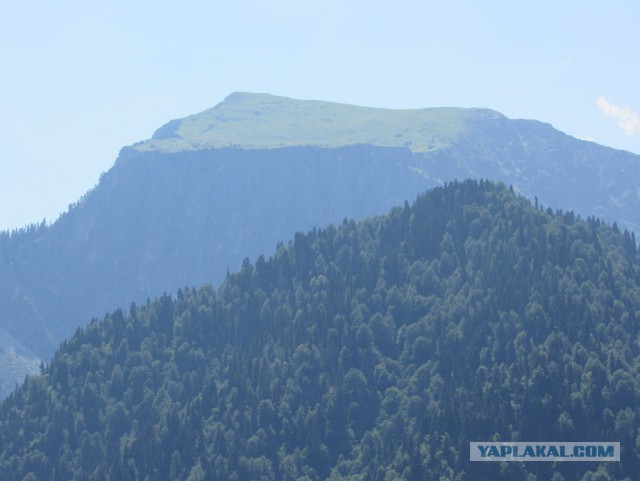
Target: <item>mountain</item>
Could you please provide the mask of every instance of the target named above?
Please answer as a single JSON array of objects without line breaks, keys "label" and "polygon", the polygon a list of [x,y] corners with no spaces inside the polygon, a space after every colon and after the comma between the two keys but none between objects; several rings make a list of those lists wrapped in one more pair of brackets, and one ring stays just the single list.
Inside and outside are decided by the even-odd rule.
[{"label": "mountain", "polygon": [[[314,101],[302,101],[262,94],[235,93],[214,108],[184,119],[174,120],[157,130],[151,139],[123,149],[114,166],[100,178],[99,184],[50,226],[43,223],[22,230],[0,233],[0,326],[13,341],[2,349],[12,360],[10,346],[26,360],[49,359],[59,342],[83,325],[117,307],[207,282],[219,285],[228,270],[237,270],[245,256],[253,259],[299,231],[349,218],[362,219],[413,198],[423,190],[457,178],[491,178],[513,185],[517,191],[546,204],[572,209],[585,216],[596,215],[634,231],[640,223],[638,156],[569,137],[540,122],[509,119],[491,110],[446,108],[405,110],[378,109]],[[25,370],[3,370],[0,363],[0,385],[11,386],[23,379]],[[39,361],[24,364],[31,373]]]},{"label": "mountain", "polygon": [[0,238],[3,266],[0,282],[2,327],[27,348],[48,360],[57,345],[93,316],[100,316],[109,309],[189,285],[222,281],[228,269],[236,270],[244,257],[255,257],[294,235],[298,227],[310,228],[318,223],[338,222],[350,214],[361,218],[405,201],[405,192],[414,195],[425,185],[422,178],[410,170],[411,154],[405,150],[354,146],[335,149],[322,149],[305,147],[251,151],[233,148],[175,154],[144,154],[125,162],[119,161],[80,202],[51,226],[36,226],[24,233]]},{"label": "mountain", "polygon": [[397,110],[363,107],[318,101],[297,100],[265,94],[234,93],[218,106],[198,114],[170,122],[158,129],[150,140],[140,143],[124,151],[134,156],[143,152],[171,153],[189,151],[203,151],[231,146],[247,149],[257,149],[308,146],[331,148],[362,144],[385,147],[408,148],[415,157],[415,166],[428,180],[437,184],[457,178],[486,178],[499,180],[512,184],[517,191],[531,197],[537,196],[547,204],[560,205],[586,215],[597,215],[636,231],[640,228],[639,156],[574,138],[556,130],[548,124],[530,120],[513,120],[489,109],[438,108]]},{"label": "mountain", "polygon": [[[177,292],[95,321],[62,344],[43,374],[29,379],[0,405],[0,479],[305,480],[449,480],[468,481],[549,479],[554,481],[633,480],[640,471],[640,344],[640,255],[633,236],[594,218],[582,221],[572,212],[541,210],[503,185],[468,180],[436,188],[385,215],[301,233],[267,259],[248,260],[216,290],[209,286]],[[469,463],[469,441],[542,441],[620,441],[621,463]]]}]

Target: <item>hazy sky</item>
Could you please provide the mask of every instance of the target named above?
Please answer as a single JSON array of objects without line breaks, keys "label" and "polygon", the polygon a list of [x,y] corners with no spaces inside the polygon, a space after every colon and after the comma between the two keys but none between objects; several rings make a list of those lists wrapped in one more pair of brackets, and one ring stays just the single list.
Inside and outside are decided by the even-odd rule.
[{"label": "hazy sky", "polygon": [[155,129],[168,121],[210,108],[234,91],[264,92],[296,98],[327,100],[375,107],[408,108],[451,106],[493,108],[512,118],[533,118],[547,122],[571,135],[640,154],[640,2],[630,0],[442,1],[309,0],[253,1],[119,1],[100,2],[72,1],[0,0],[0,113],[0,231],[45,219],[52,221],[98,181],[100,173],[111,167],[121,147],[150,137]]}]

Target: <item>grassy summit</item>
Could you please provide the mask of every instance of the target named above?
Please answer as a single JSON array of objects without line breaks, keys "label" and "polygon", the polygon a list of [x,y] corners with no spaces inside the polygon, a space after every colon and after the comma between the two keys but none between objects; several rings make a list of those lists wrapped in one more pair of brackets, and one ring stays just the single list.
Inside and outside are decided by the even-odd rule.
[{"label": "grassy summit", "polygon": [[490,110],[480,109],[440,108],[399,110],[363,107],[321,101],[297,100],[265,94],[233,93],[217,106],[198,114],[170,122],[156,131],[153,138],[134,147],[140,151],[155,150],[165,152],[173,152],[233,146],[245,148],[273,148],[304,145],[331,147],[359,144],[395,147],[407,147],[416,152],[426,152],[440,149],[467,132],[467,122],[480,118],[495,118],[501,115]]}]

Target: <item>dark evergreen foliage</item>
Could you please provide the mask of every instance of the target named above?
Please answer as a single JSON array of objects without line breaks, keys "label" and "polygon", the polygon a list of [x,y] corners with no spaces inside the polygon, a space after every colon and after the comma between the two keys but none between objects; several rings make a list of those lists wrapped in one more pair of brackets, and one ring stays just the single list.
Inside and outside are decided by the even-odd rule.
[{"label": "dark evergreen foliage", "polygon": [[[62,345],[41,376],[31,378],[0,405],[0,479],[25,480],[377,480],[591,480],[636,479],[640,469],[640,374],[639,365],[640,267],[634,238],[592,218],[582,221],[571,213],[541,211],[503,186],[483,181],[468,181],[437,188],[384,216],[301,233],[269,259],[248,260],[215,291],[210,287],[180,290],[174,299],[166,295],[144,306],[132,305],[128,315],[119,310],[91,324]],[[621,463],[469,463],[469,440],[621,441]]]}]

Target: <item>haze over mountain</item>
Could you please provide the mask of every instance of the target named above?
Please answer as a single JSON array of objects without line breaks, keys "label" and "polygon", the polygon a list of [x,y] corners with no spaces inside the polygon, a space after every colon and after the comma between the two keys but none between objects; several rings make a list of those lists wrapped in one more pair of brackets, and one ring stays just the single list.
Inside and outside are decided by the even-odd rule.
[{"label": "haze over mountain", "polygon": [[326,148],[363,144],[374,146],[408,148],[415,157],[416,168],[427,180],[440,183],[456,178],[481,177],[509,182],[518,191],[532,198],[536,196],[546,203],[572,209],[586,216],[594,214],[634,230],[640,228],[640,190],[637,186],[640,179],[640,156],[574,138],[556,130],[550,125],[531,120],[511,120],[492,110],[484,109],[439,108],[404,110],[379,109],[316,101],[296,100],[264,94],[234,93],[218,106],[196,115],[170,122],[156,131],[152,139],[134,146],[135,152],[158,152],[167,153],[205,150],[231,146],[247,149],[311,146]]},{"label": "haze over mountain", "polygon": [[406,110],[377,109],[321,102],[295,100],[263,94],[234,93],[213,109],[164,125],[149,140],[123,149],[113,168],[103,175],[96,187],[51,226],[39,225],[0,236],[0,326],[7,334],[0,365],[9,366],[1,375],[3,387],[12,385],[35,367],[34,358],[48,360],[59,342],[95,316],[100,317],[109,310],[183,287],[222,281],[228,269],[235,270],[245,257],[254,258],[293,236],[295,232],[342,221],[344,217],[360,219],[402,204],[427,188],[458,178],[476,177],[503,180],[517,190],[546,204],[600,217],[634,230],[640,225],[639,156],[575,139],[537,121],[511,120],[492,110],[447,108]]},{"label": "haze over mountain", "polygon": [[[247,261],[218,288],[186,289],[125,311],[119,310],[79,331],[61,347],[41,376],[31,378],[0,405],[0,478],[23,480],[126,480],[406,481],[533,481],[633,481],[640,470],[640,344],[640,254],[632,236],[593,218],[579,221],[573,212],[542,210],[501,184],[467,181],[436,188],[383,216],[316,229],[279,246],[272,257]],[[469,440],[509,441],[620,441],[621,462],[470,463]]]}]

